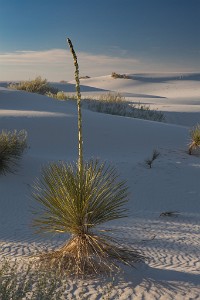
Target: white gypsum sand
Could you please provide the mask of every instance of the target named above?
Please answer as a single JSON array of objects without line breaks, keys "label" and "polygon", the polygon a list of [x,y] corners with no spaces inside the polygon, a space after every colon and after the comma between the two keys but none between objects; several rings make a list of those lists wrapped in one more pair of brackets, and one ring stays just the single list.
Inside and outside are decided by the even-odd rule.
[{"label": "white gypsum sand", "polygon": [[[200,243],[200,187],[199,183],[200,173],[200,156],[198,151],[193,155],[188,155],[187,151],[189,140],[189,128],[200,120],[200,74],[133,74],[131,79],[114,79],[109,76],[81,80],[83,95],[98,95],[108,90],[120,92],[130,101],[146,103],[165,112],[167,119],[165,123],[156,122],[109,115],[83,110],[83,131],[85,158],[98,157],[115,165],[122,178],[126,179],[131,192],[128,207],[130,211],[128,218],[109,223],[105,228],[112,228],[114,234],[125,243],[132,244],[136,248],[143,250],[148,259],[146,263],[137,265],[135,269],[125,268],[121,279],[117,277],[107,285],[99,280],[77,281],[69,280],[66,285],[65,299],[76,299],[84,293],[85,299],[103,299],[103,294],[109,295],[109,299],[198,299],[200,292],[200,263],[199,259]],[[25,153],[15,174],[2,175],[0,183],[1,198],[0,223],[0,256],[23,259],[44,249],[57,247],[69,237],[65,236],[36,236],[30,226],[32,217],[31,207],[36,205],[31,197],[31,185],[40,174],[41,166],[48,162],[62,160],[71,161],[77,159],[77,112],[74,103],[58,101],[44,96],[11,90],[0,87],[0,105],[1,129],[25,129],[28,134],[28,144],[30,148]],[[151,157],[153,149],[157,149],[161,155],[153,162],[151,170],[146,166],[145,159]],[[71,93],[74,86],[73,82],[66,85],[56,84],[62,90]],[[180,212],[170,216],[160,216],[161,212]]]}]

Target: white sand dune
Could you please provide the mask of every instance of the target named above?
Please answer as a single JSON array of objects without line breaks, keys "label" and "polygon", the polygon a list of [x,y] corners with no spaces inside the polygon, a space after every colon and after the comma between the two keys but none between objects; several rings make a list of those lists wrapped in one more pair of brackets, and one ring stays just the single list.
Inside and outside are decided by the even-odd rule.
[{"label": "white sand dune", "polygon": [[[83,109],[84,154],[86,159],[97,157],[115,165],[130,188],[129,217],[123,220],[110,222],[104,226],[113,229],[115,234],[125,242],[144,251],[148,259],[146,263],[137,265],[135,269],[124,268],[124,273],[120,279],[116,277],[109,295],[110,299],[146,299],[200,299],[200,261],[199,257],[200,247],[200,155],[198,151],[192,156],[187,155],[187,147],[189,140],[189,127],[200,120],[200,76],[196,74],[139,74],[132,75],[132,79],[113,79],[109,76],[81,80],[81,84],[87,88],[83,94],[95,95],[105,90],[118,91],[124,94],[128,100],[149,103],[161,110],[166,111],[167,117],[167,123],[162,123],[96,113]],[[0,107],[1,129],[26,129],[28,133],[28,143],[29,147],[22,159],[16,173],[1,176],[0,185],[1,196],[0,201],[0,254],[20,258],[36,253],[45,247],[54,248],[62,243],[68,236],[36,236],[30,226],[32,217],[30,210],[35,204],[31,197],[31,186],[36,178],[40,175],[41,166],[51,161],[65,160],[69,161],[77,159],[77,115],[75,103],[57,101],[47,97],[8,89],[0,87]],[[101,292],[104,283],[99,281],[68,281],[65,299],[75,299],[84,291],[86,299],[103,299]],[[148,169],[144,162],[151,155],[155,147],[161,154],[153,165],[152,169]],[[179,211],[178,215],[168,217],[159,214],[166,211]],[[70,88],[74,86],[73,82],[68,84]],[[58,84],[63,91],[64,85]]]},{"label": "white sand dune", "polygon": [[[86,79],[81,79],[82,89],[82,93],[84,96],[89,95],[96,95],[102,91],[105,93],[103,90],[119,92],[129,101],[138,103],[139,102],[149,105],[153,108],[164,112],[167,118],[167,122],[170,123],[192,126],[200,120],[199,114],[200,110],[200,84],[199,86],[200,78],[200,73],[151,73],[149,74],[134,74],[130,75],[131,79],[114,79],[110,76],[105,76]],[[61,84],[59,88],[69,93],[71,89]],[[88,87],[99,89],[96,93],[93,89],[88,93]],[[74,81],[72,81],[70,85],[74,86]]]}]

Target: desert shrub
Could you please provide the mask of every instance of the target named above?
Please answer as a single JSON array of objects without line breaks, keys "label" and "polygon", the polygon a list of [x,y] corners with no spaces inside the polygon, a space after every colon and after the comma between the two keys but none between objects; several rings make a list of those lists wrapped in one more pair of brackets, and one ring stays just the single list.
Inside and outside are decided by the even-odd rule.
[{"label": "desert shrub", "polygon": [[200,124],[198,124],[192,128],[190,132],[190,137],[191,141],[189,145],[189,149],[188,151],[191,156],[193,150],[199,148],[200,146]]},{"label": "desert shrub", "polygon": [[64,92],[62,91],[60,91],[56,93],[49,92],[45,93],[46,96],[57,99],[58,100],[68,100],[68,98]]},{"label": "desert shrub", "polygon": [[152,165],[155,160],[160,156],[160,153],[155,149],[154,148],[151,158],[146,159],[145,162],[149,168],[152,168]]},{"label": "desert shrub", "polygon": [[156,110],[152,110],[149,105],[147,105],[139,103],[135,104],[127,102],[123,96],[119,93],[109,93],[102,95],[97,99],[90,99],[83,101],[85,102],[88,109],[102,113],[124,116],[135,118],[150,120],[154,121],[158,121],[160,122],[165,120],[165,115],[161,112]]},{"label": "desert shrub", "polygon": [[27,134],[25,130],[18,131],[16,130],[12,131],[8,131],[2,130],[1,134],[0,135],[0,173],[6,174],[4,173],[9,172],[14,172],[14,169],[22,155],[27,146],[27,141],[26,143],[27,135]]},{"label": "desert shrub", "polygon": [[121,263],[131,265],[136,261],[141,259],[140,254],[136,251],[120,244],[110,236],[103,234],[98,230],[98,226],[105,222],[125,217],[126,213],[124,206],[128,199],[126,183],[118,180],[118,175],[114,168],[104,163],[100,163],[96,160],[84,161],[83,156],[82,118],[81,105],[81,99],[78,62],[77,57],[70,39],[67,40],[74,60],[77,100],[78,122],[78,159],[76,163],[67,163],[61,162],[55,163],[43,168],[41,177],[35,184],[33,194],[34,199],[41,205],[40,210],[33,213],[36,215],[33,225],[37,227],[39,232],[68,233],[71,235],[70,239],[59,249],[40,255],[40,261],[45,265],[50,265],[57,268],[58,267],[71,275],[86,276],[118,270]]},{"label": "desert shrub", "polygon": [[62,91],[58,91],[60,92],[57,92],[56,96],[58,100],[66,100],[67,97],[66,96],[64,92]]},{"label": "desert shrub", "polygon": [[49,85],[49,84],[47,81],[47,79],[43,79],[39,76],[32,80],[28,81],[24,81],[17,83],[11,84],[8,86],[10,89],[23,90],[28,92],[41,94],[43,95],[49,92],[54,93],[54,94],[58,92],[58,89],[55,88]]},{"label": "desert shrub", "polygon": [[109,236],[98,231],[98,226],[105,222],[121,218],[126,216],[126,210],[124,206],[128,199],[127,188],[125,182],[118,180],[118,175],[114,168],[106,165],[97,161],[92,160],[84,163],[80,174],[78,164],[54,163],[43,169],[41,179],[35,183],[33,197],[42,205],[40,210],[33,213],[36,215],[33,225],[39,228],[38,232],[48,232],[71,233],[71,238],[60,249],[44,254],[40,257],[41,261],[48,264],[58,266],[66,272],[73,275],[80,275],[84,276],[104,272],[109,272],[118,268],[119,263],[130,265],[141,258],[138,252],[130,248],[123,246],[119,246],[118,242]]},{"label": "desert shrub", "polygon": [[114,72],[112,72],[111,77],[115,79],[120,78],[126,79],[130,79],[131,77],[125,74],[121,74]]}]

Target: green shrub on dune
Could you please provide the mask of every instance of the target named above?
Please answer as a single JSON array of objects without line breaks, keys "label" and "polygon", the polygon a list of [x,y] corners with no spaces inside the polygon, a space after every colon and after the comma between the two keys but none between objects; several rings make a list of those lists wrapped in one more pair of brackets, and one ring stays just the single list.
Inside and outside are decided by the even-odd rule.
[{"label": "green shrub on dune", "polygon": [[188,151],[191,156],[193,150],[199,148],[200,146],[200,124],[198,124],[192,128],[190,132],[190,137],[191,141],[189,145],[189,149]]},{"label": "green shrub on dune", "polygon": [[47,81],[47,79],[43,79],[39,76],[34,79],[35,80],[24,81],[17,83],[13,83],[8,86],[10,89],[23,90],[28,92],[41,94],[44,95],[49,92],[54,94],[58,92],[58,89],[55,88],[49,85],[49,84]]}]

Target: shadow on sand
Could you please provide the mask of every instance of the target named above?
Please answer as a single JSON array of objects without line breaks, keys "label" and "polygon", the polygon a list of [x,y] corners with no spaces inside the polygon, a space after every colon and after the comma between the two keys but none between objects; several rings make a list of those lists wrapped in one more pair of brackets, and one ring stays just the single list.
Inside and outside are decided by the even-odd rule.
[{"label": "shadow on sand", "polygon": [[[183,272],[174,270],[154,268],[147,265],[148,264],[141,263],[134,269],[127,269],[124,275],[124,280],[129,283],[129,285],[132,289],[139,285],[145,286],[145,290],[150,290],[152,286],[156,287],[158,289],[169,289],[173,291],[180,292],[184,292],[186,286],[191,285],[194,287],[200,287],[200,274],[192,274],[187,272]],[[176,283],[179,282],[179,284]]]}]

